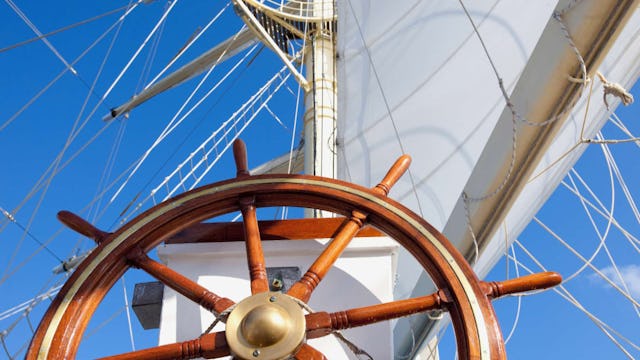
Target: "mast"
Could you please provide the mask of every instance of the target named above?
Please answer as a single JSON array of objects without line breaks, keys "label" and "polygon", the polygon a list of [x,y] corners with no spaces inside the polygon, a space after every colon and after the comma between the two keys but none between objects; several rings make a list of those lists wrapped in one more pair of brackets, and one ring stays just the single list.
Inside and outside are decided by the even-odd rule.
[{"label": "mast", "polygon": [[[307,38],[305,53],[306,76],[309,88],[305,95],[304,134],[304,173],[313,175],[331,178],[337,178],[337,153],[336,149],[337,113],[337,92],[335,71],[336,67],[334,25],[335,5],[334,0],[311,0],[311,17],[324,19],[312,26]],[[330,213],[318,210],[314,210],[312,214],[308,212],[307,216],[320,217],[331,217]]]},{"label": "mast", "polygon": [[319,23],[309,33],[305,51],[306,77],[310,87],[305,96],[304,134],[305,138],[305,173],[324,177],[335,178],[337,170],[336,163],[336,106],[337,91],[335,73],[335,51],[333,21],[334,11],[334,0],[313,0],[312,7],[313,16],[327,19]]}]

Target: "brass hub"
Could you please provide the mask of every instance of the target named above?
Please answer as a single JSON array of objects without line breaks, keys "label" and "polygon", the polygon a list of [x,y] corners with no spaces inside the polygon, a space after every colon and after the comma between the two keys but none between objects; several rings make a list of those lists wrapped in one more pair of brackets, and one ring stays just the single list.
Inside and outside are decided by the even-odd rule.
[{"label": "brass hub", "polygon": [[277,292],[267,292],[251,296],[241,301],[229,315],[226,325],[226,337],[232,354],[237,358],[248,360],[258,359],[271,360],[285,359],[293,355],[304,341],[306,327],[304,314],[299,304],[287,295]]}]

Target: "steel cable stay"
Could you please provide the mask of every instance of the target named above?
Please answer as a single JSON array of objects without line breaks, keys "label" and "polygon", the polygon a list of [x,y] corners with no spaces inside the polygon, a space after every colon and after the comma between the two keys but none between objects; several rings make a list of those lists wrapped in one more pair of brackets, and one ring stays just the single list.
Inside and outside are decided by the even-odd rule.
[{"label": "steel cable stay", "polygon": [[116,85],[127,71],[138,56],[142,50],[147,44],[151,37],[156,33],[159,28],[164,22],[171,11],[178,2],[178,0],[174,0],[164,12],[161,17],[149,33],[145,39],[131,57],[127,63],[122,69],[113,82],[107,89],[105,93],[104,97],[108,96]]},{"label": "steel cable stay", "polygon": [[[0,331],[0,341],[2,344],[3,350],[9,359],[15,359],[21,352],[25,350],[29,342],[28,339],[12,354],[5,340],[17,327],[21,321],[26,320],[33,335],[34,331],[29,315],[35,307],[47,299],[51,300],[59,291],[62,287],[64,282],[66,281],[66,277],[61,277],[52,285],[48,285],[54,280],[56,276],[50,276],[43,286],[38,290],[39,295],[18,305],[13,308],[3,312],[0,320],[10,319],[13,316],[19,315],[16,319],[5,328]],[[43,290],[48,287],[47,291]]]},{"label": "steel cable stay", "polygon": [[[78,114],[66,141],[63,147],[48,168],[42,175],[37,184],[42,183],[42,190],[39,200],[31,214],[30,218],[25,228],[25,232],[17,244],[9,260],[5,269],[5,276],[22,244],[25,237],[26,236],[45,197],[50,184],[54,177],[65,153],[106,98],[108,94],[108,92],[103,95],[100,101],[96,104],[91,112],[85,118],[82,124],[78,125],[82,117],[86,107],[104,67],[120,29],[118,26],[118,31],[104,57],[100,67],[96,75],[83,104]],[[99,41],[97,40],[84,52],[86,53],[95,44]],[[123,22],[115,23],[120,26]],[[110,125],[107,123],[103,129]],[[124,19],[125,14],[120,19]],[[13,213],[18,212],[14,209]],[[95,135],[92,139],[96,139]]]},{"label": "steel cable stay", "polygon": [[[70,70],[65,68],[60,72],[37,93],[26,102],[23,106],[0,125],[0,131],[2,131],[32,105]],[[117,19],[118,20],[111,25],[79,55],[71,62],[72,67],[82,59],[96,46],[112,31],[118,26],[122,24],[127,16],[131,14],[134,9],[136,9],[143,0],[139,0],[139,1],[127,9],[125,13]]]},{"label": "steel cable stay", "polygon": [[[605,230],[604,235],[601,234],[594,220],[592,215],[584,201],[584,197],[580,195],[578,188],[570,174],[567,176],[573,187],[578,194],[579,200],[595,232],[599,239],[597,248],[592,253],[588,260],[582,266],[563,281],[565,283],[573,279],[580,274],[589,266],[599,253],[602,248],[606,246],[605,242],[608,236],[613,220],[613,215],[615,207],[615,189],[613,176],[610,164],[607,162],[609,169],[609,174],[611,197],[611,204],[608,213],[611,214],[607,220],[607,224]],[[585,186],[591,195],[595,196],[588,185],[583,182],[583,186]],[[570,171],[577,173],[574,168]]]},{"label": "steel cable stay", "polygon": [[[612,342],[617,347],[630,359],[635,359],[624,346],[613,336],[615,335],[635,349],[640,351],[640,346],[639,346],[606,323],[601,319],[586,309],[571,293],[562,283],[552,290],[574,306],[588,317]],[[515,242],[520,248],[540,269],[544,270],[545,268],[542,264],[519,240],[515,240]],[[520,267],[530,273],[534,273],[532,270],[520,261],[518,262]],[[518,260],[511,258],[513,262]]]},{"label": "steel cable stay", "polygon": [[[609,213],[605,210],[602,210],[586,198],[581,198],[584,203],[590,207],[594,211],[605,219],[612,219],[612,225],[616,227],[629,242],[633,246],[636,251],[640,253],[640,239],[636,238],[631,232],[626,229]],[[573,194],[579,197],[581,196],[573,187],[568,184],[563,180],[560,184]],[[599,205],[602,206],[601,202]]]},{"label": "steel cable stay", "polygon": [[[130,216],[134,214],[145,204],[150,200],[154,200],[156,195],[164,188],[166,193],[163,197],[163,201],[176,193],[185,183],[190,176],[195,175],[195,171],[204,165],[206,167],[187,188],[191,189],[196,186],[218,161],[234,141],[255,118],[273,96],[289,78],[290,74],[283,76],[286,71],[286,67],[284,67],[270,79],[246,102],[225,121],[206,139],[198,146],[162,181],[144,198],[133,207],[126,216],[121,218],[121,223],[125,222]],[[182,170],[187,168],[196,155],[201,154],[208,145],[208,148],[194,165],[189,172],[180,179],[174,185],[170,185],[170,181],[180,176]],[[215,152],[214,160],[209,160],[210,155]],[[240,129],[235,128],[237,124],[241,125]],[[223,149],[218,149],[219,145]]]},{"label": "steel cable stay", "polygon": [[4,0],[12,9],[42,41],[51,51],[65,66],[72,74],[77,76],[78,74],[71,64],[70,65],[67,61],[39,30],[16,4],[11,0]]},{"label": "steel cable stay", "polygon": [[144,86],[143,90],[146,90],[157,82],[159,78],[163,76],[175,63],[177,61],[182,58],[182,57],[191,46],[196,43],[199,39],[220,17],[227,9],[231,4],[229,1],[193,38],[189,40],[187,44],[182,48],[179,51],[159,73],[148,83]]},{"label": "steel cable stay", "polygon": [[[42,182],[47,174],[51,171],[49,179],[56,175],[74,159],[78,155],[92,142],[97,138],[99,134],[103,132],[109,125],[109,124],[102,128],[98,134],[94,135],[94,137],[86,143],[64,163],[60,166],[52,168],[51,166],[43,175],[43,177],[39,180],[31,191],[29,195],[26,196],[21,204],[13,211],[16,212],[21,208],[24,203],[30,199],[32,195],[36,193],[43,188],[46,184]],[[43,249],[46,249],[46,245],[50,243],[53,239],[53,236],[46,244],[42,245],[31,255],[27,257],[26,261],[24,261],[13,269],[10,273],[14,273],[22,267],[28,263],[28,260],[33,258],[33,256]],[[103,35],[99,40],[105,35],[113,29],[115,25],[121,24],[126,14],[119,19],[119,21],[115,24],[106,32]],[[104,195],[105,191],[103,191],[100,195],[96,197],[96,200],[100,198]],[[74,133],[76,134],[70,136],[73,138],[79,133],[79,129]],[[4,281],[10,274],[5,274],[4,279],[0,283]],[[85,124],[91,116],[94,112],[85,120]],[[101,67],[101,70],[104,65],[104,61]],[[105,61],[108,55],[104,57]],[[84,52],[86,53],[91,47]],[[129,9],[132,10],[133,6]],[[99,41],[97,40],[94,45]],[[95,77],[97,78],[99,74]],[[107,96],[105,95],[103,99]]]},{"label": "steel cable stay", "polygon": [[[156,147],[169,135],[196,109],[242,64],[253,52],[257,46],[252,46],[245,54],[242,58],[238,60],[230,70],[220,79],[184,114],[181,114],[199,90],[204,85],[206,81],[213,72],[218,64],[218,61],[210,68],[176,112],[172,118],[153,143],[136,162],[135,167],[131,171],[125,180],[111,197],[110,202],[114,201],[139,169],[147,158]],[[218,60],[222,58],[226,52],[223,52]]]},{"label": "steel cable stay", "polygon": [[[295,139],[297,135],[297,126],[300,114],[300,106],[301,102],[302,87],[300,83],[296,81],[297,87],[295,94],[285,83],[286,88],[296,97],[293,121],[293,128],[291,132],[291,137],[289,145],[289,154],[287,168],[286,174],[291,174],[292,170],[294,154],[294,149]],[[302,48],[306,48],[307,45],[306,40],[307,42],[308,23],[305,18],[305,36],[303,37]],[[298,71],[302,73],[302,70],[305,63],[305,56],[306,52],[302,51],[300,59],[300,65]],[[282,208],[282,214],[281,219],[283,220],[287,218],[288,214],[288,208]]]},{"label": "steel cable stay", "polygon": [[[75,129],[76,125],[74,125],[74,129],[72,129],[70,136],[64,148],[57,158],[59,161],[62,157],[62,155],[66,149],[67,149],[71,142],[80,131],[81,129],[88,120],[93,114],[93,112],[91,115],[87,116],[87,121],[86,119],[84,123],[80,128],[80,129]],[[85,54],[96,44],[118,24],[122,25],[122,20],[123,20],[126,14],[119,19],[119,21],[115,24],[106,32],[93,43],[78,59],[82,57]],[[30,258],[31,258],[38,252],[42,249],[49,249],[45,246],[51,241],[48,241],[48,242],[44,244],[40,242],[39,241],[40,247],[36,251],[35,253],[30,256],[21,264],[12,271],[12,273],[16,271],[25,264],[27,263]],[[59,163],[59,162],[54,165],[52,171],[51,167],[47,170],[41,179],[42,181],[44,178],[45,174],[49,172],[50,169],[52,176],[51,174],[47,183],[49,183],[52,178],[62,169],[58,167]],[[105,63],[112,46],[113,46],[113,41],[108,51],[106,56],[105,54],[104,59],[104,60],[97,75],[96,75],[94,83],[91,87],[95,86],[95,84]],[[87,103],[85,99],[85,105],[84,103],[83,108],[80,112],[80,115],[78,115],[78,119],[76,120],[76,124],[80,117]],[[43,184],[39,181],[36,185],[35,188],[40,188],[40,184]],[[7,274],[5,270],[5,275],[2,280],[2,281],[6,280],[8,274]],[[101,104],[99,104],[94,108],[94,113],[97,108]],[[90,89],[90,93],[87,97],[87,101],[88,99],[89,95],[90,97],[92,92]],[[31,304],[31,306],[26,309],[30,310],[30,308],[35,304]],[[85,148],[87,144],[78,152],[78,153]],[[9,263],[7,267],[10,267],[11,263]],[[106,95],[102,98],[102,99],[106,98]],[[70,158],[67,163],[72,160]],[[27,319],[29,323],[30,325],[30,320],[28,319]],[[24,230],[28,233],[27,229]],[[96,136],[92,139],[92,140],[96,138]],[[45,183],[43,186],[47,186]],[[115,40],[116,36],[115,38],[114,36],[114,42]],[[53,240],[54,236],[51,240]],[[12,356],[8,354],[10,357]],[[132,8],[129,9],[132,10]],[[91,142],[90,140],[89,143]],[[44,192],[43,195],[44,197]],[[20,320],[19,318],[18,321]]]},{"label": "steel cable stay", "polygon": [[[11,212],[12,215],[16,215],[21,208],[44,186],[44,182],[49,173],[53,171],[53,176],[58,173],[52,169],[54,169],[54,163],[51,163],[47,169],[43,173],[39,179],[29,192],[23,199]],[[75,64],[87,54],[99,43],[112,31],[118,26],[122,24],[125,18],[136,8],[138,3],[136,3],[128,9],[126,13],[124,14],[80,54],[71,64]],[[60,73],[35,96],[29,100],[26,104],[0,127],[0,131],[6,127],[9,124],[31,105],[68,71],[67,68]],[[9,222],[2,219],[0,229],[0,233],[4,230]],[[106,127],[99,131],[100,134]],[[95,136],[90,142],[94,140],[97,137]]]},{"label": "steel cable stay", "polygon": [[[37,36],[2,48],[0,48],[0,53],[8,51],[28,44],[66,31],[89,23],[130,8],[130,7],[134,5],[127,5],[103,13],[80,21],[74,23],[52,31],[46,33],[41,36]],[[140,3],[143,1],[140,0],[136,3]]]},{"label": "steel cable stay", "polygon": [[635,306],[640,306],[637,300],[636,300],[629,294],[612,280],[602,272],[602,271],[592,264],[583,256],[563,239],[552,230],[545,224],[536,217],[532,219],[553,237],[553,238],[557,240],[579,259],[585,263],[600,277],[604,280],[622,295]]},{"label": "steel cable stay", "polygon": [[[63,228],[61,227],[56,233],[22,262],[16,266],[7,274],[0,280],[0,284],[6,280],[11,275],[23,267],[38,253],[54,240]],[[106,193],[122,179],[124,175],[132,169],[135,164],[134,162],[115,179],[98,194],[94,198],[80,213],[84,213],[91,206],[95,205],[99,200],[103,198]],[[63,164],[54,172],[54,176],[63,169],[93,141],[100,134],[96,134],[93,139],[89,141],[75,153]],[[39,187],[34,190],[39,190]],[[100,218],[101,214],[97,217]],[[101,132],[105,129],[104,127]]]}]

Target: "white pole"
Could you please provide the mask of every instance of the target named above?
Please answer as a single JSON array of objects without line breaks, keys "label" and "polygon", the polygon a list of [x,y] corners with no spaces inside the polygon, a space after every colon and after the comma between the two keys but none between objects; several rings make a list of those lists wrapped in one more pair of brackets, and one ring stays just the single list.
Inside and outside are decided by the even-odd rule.
[{"label": "white pole", "polygon": [[[305,105],[306,109],[304,118],[305,156],[304,173],[331,178],[335,178],[337,174],[336,129],[337,110],[336,105],[337,93],[335,73],[335,40],[333,28],[334,6],[334,0],[314,0],[309,14],[315,17],[322,17],[327,20],[317,24],[316,29],[311,31],[308,41],[305,57],[306,58],[307,80],[310,85],[309,91],[305,93]],[[316,217],[330,217],[329,213],[316,210],[306,215]]]}]

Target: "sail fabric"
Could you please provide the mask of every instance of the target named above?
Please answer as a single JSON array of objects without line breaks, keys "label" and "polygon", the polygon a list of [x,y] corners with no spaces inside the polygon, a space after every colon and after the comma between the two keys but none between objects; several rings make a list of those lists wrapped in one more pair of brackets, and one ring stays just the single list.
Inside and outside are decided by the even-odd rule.
[{"label": "sail fabric", "polygon": [[[421,215],[439,229],[443,229],[505,105],[496,77],[468,18],[457,1],[421,1],[417,0],[379,1],[338,0],[339,33],[338,40],[338,139],[339,177],[366,186],[374,186],[397,157],[404,152],[412,156],[411,176],[406,176],[392,189],[391,196]],[[473,1],[466,4],[508,89],[515,85],[557,3],[557,1]]]},{"label": "sail fabric", "polygon": [[[469,243],[460,243],[468,234],[468,220],[461,198],[463,191],[494,180],[491,186],[471,193],[480,197],[496,186],[503,177],[487,165],[487,155],[496,154],[496,167],[504,166],[504,157],[510,155],[512,131],[511,118],[492,66],[459,1],[431,1],[405,0],[390,2],[338,0],[338,174],[340,178],[367,186],[374,186],[397,157],[406,152],[413,157],[410,176],[405,175],[389,194],[419,214],[445,234],[468,255]],[[510,96],[513,89],[542,81],[553,69],[539,76],[521,77],[541,39],[555,9],[565,9],[570,1],[464,1],[486,45],[486,49]],[[554,168],[525,186],[506,216],[511,241],[519,234],[582,152],[576,151],[556,162],[579,138],[586,99],[584,95],[533,172],[537,175],[553,164]],[[640,68],[636,60],[640,54],[640,45],[636,31],[640,18],[634,16],[608,54],[600,68],[627,88],[637,80]],[[399,299],[414,294],[415,289],[424,291],[429,282],[408,259],[408,254],[399,253],[395,294]],[[504,252],[505,233],[496,232],[474,266],[480,276],[484,276]],[[400,319],[394,331],[397,357],[403,356],[413,348],[411,335],[417,327]],[[592,136],[606,120],[607,112],[603,105],[592,102],[585,135]],[[538,99],[525,96],[513,100],[524,115]],[[555,22],[556,35],[551,46],[569,50],[567,40]],[[500,153],[489,151],[499,141],[505,150]],[[498,123],[506,112],[508,120]],[[479,174],[485,179],[474,184]],[[537,57],[548,55],[537,51]]]}]

